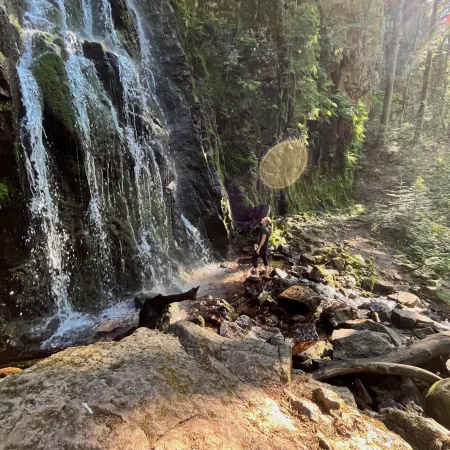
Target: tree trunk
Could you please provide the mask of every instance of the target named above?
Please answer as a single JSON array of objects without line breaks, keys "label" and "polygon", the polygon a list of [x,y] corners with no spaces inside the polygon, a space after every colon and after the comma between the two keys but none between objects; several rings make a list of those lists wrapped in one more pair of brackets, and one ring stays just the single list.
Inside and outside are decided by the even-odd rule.
[{"label": "tree trunk", "polygon": [[400,119],[399,123],[400,129],[403,123],[404,116],[407,105],[411,81],[411,77],[415,53],[417,49],[418,35],[419,35],[421,19],[422,9],[422,3],[421,1],[418,14],[417,27],[415,33],[414,39],[413,50],[412,54],[410,58],[410,62],[408,72],[407,79],[402,105],[402,110]]},{"label": "tree trunk", "polygon": [[354,360],[356,361],[347,362],[328,368],[327,367],[313,374],[314,378],[321,381],[340,376],[359,373],[371,373],[389,375],[393,375],[416,378],[433,384],[443,379],[442,378],[429,371],[409,365],[389,363],[367,362],[359,360]]},{"label": "tree trunk", "polygon": [[[401,347],[393,350],[387,354],[373,358],[357,359],[341,362],[336,361],[329,363],[323,368],[313,373],[314,378],[318,380],[323,380],[348,373],[364,372],[363,368],[368,367],[367,371],[373,373],[378,368],[378,373],[382,370],[386,373],[394,374],[394,372],[389,372],[394,366],[405,365],[404,368],[411,366],[418,366],[423,364],[438,356],[450,354],[450,331],[447,331],[429,336],[408,346]],[[415,376],[411,371],[408,375],[404,372],[396,374],[404,376],[413,376],[424,379],[421,372],[416,372]]]},{"label": "tree trunk", "polygon": [[[430,46],[427,52],[423,81],[418,114],[417,117],[417,122],[414,140],[418,140],[422,137],[423,129],[423,125],[426,107],[431,70],[433,56],[433,52],[430,41]],[[437,15],[439,0],[434,0],[433,5],[432,15],[430,21],[429,39],[432,39],[436,24],[437,19]]]},{"label": "tree trunk", "polygon": [[404,0],[399,0],[393,7],[393,28],[387,64],[386,85],[383,105],[383,109],[381,117],[377,140],[377,146],[385,147],[391,112],[393,93],[396,72],[398,52],[399,48],[401,32],[402,13]]},{"label": "tree trunk", "polygon": [[447,99],[448,79],[450,75],[448,72],[448,67],[450,55],[450,33],[447,37],[447,43],[445,51],[444,70],[444,81],[443,86],[442,99],[440,104],[441,106],[441,110],[440,119],[442,128],[445,130],[445,126],[448,113],[448,105],[446,99]]}]

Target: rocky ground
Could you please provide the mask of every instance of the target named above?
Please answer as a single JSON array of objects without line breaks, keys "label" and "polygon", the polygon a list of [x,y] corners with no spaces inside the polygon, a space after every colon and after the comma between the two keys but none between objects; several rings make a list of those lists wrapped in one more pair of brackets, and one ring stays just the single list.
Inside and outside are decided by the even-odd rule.
[{"label": "rocky ground", "polygon": [[279,220],[271,257],[272,272],[270,280],[249,277],[251,241],[246,233],[238,237],[235,259],[195,273],[189,287],[201,284],[201,289],[166,297],[144,292],[135,298],[140,323],[160,331],[153,331],[109,321],[92,330],[92,338],[103,343],[65,350],[20,372],[17,366],[4,369],[0,389],[2,398],[0,428],[6,437],[0,448],[62,448],[105,449],[300,448],[356,449],[377,448],[450,449],[448,413],[450,407],[449,360],[450,347],[449,305],[435,300],[446,286],[434,273],[423,273],[401,255],[394,255],[370,237],[370,223],[360,217],[307,221],[300,216]]}]

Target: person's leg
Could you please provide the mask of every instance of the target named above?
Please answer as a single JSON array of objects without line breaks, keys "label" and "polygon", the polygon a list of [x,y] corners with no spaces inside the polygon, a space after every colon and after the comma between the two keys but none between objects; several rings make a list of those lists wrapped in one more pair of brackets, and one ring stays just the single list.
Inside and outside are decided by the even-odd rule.
[{"label": "person's leg", "polygon": [[269,270],[268,255],[267,248],[262,254],[263,261],[265,269],[264,277],[269,277]]},{"label": "person's leg", "polygon": [[254,252],[252,256],[252,263],[253,269],[251,271],[252,274],[257,274],[258,262],[259,255],[255,252]]}]

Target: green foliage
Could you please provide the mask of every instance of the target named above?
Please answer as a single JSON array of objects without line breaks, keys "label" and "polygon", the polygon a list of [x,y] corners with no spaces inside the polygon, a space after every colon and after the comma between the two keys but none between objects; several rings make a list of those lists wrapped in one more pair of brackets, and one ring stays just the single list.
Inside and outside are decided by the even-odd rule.
[{"label": "green foliage", "polygon": [[42,92],[44,104],[45,108],[70,131],[73,132],[75,128],[75,119],[73,112],[72,101],[68,84],[68,79],[63,60],[57,54],[43,54],[37,61],[33,67],[33,73]]},{"label": "green foliage", "polygon": [[6,180],[0,180],[0,210],[1,208],[1,207],[6,205],[9,200],[9,193],[8,184],[7,186]]},{"label": "green foliage", "polygon": [[312,212],[315,211],[327,212],[341,209],[349,205],[351,191],[341,176],[333,178],[327,174],[324,174],[318,171],[311,171],[311,172],[289,187],[285,190],[285,194],[288,213]]},{"label": "green foliage", "polygon": [[439,141],[435,138],[429,139],[425,133],[421,144],[414,147],[410,145],[414,130],[414,126],[404,126],[401,131],[392,134],[388,143],[388,149],[397,171],[397,182],[387,192],[390,201],[383,205],[379,205],[375,219],[377,223],[376,230],[394,245],[399,246],[403,252],[417,264],[445,276],[450,276],[450,220],[448,214],[448,209],[450,205],[450,159],[448,155],[448,143]]},{"label": "green foliage", "polygon": [[277,247],[286,243],[286,239],[283,236],[281,230],[278,229],[274,227],[274,228],[269,240],[269,244],[275,247]]}]

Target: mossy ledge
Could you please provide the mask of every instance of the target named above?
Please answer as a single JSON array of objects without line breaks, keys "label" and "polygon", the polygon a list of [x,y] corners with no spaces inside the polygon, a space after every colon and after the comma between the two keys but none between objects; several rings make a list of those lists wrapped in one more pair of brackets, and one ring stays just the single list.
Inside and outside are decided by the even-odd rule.
[{"label": "mossy ledge", "polygon": [[63,125],[69,132],[74,133],[75,129],[75,118],[72,107],[72,101],[68,84],[68,79],[63,60],[57,54],[45,54],[40,57],[34,65],[32,70],[38,84],[42,92],[45,111],[50,114]]}]

